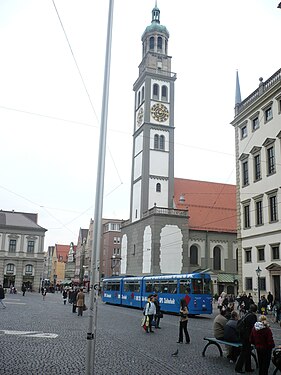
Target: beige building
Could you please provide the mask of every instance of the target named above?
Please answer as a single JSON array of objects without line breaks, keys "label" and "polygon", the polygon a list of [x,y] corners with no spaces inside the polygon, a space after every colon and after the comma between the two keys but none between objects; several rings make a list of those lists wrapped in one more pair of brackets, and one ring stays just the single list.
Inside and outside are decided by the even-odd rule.
[{"label": "beige building", "polygon": [[0,211],[0,282],[6,288],[13,286],[19,291],[24,283],[27,288],[38,291],[43,277],[44,253],[44,240],[46,229],[37,224],[38,215],[35,213],[30,213],[10,211]]}]

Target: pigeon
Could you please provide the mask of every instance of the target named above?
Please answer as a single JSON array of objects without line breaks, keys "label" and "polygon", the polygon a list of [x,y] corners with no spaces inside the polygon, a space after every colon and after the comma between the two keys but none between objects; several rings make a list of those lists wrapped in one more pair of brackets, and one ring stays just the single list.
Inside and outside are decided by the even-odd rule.
[{"label": "pigeon", "polygon": [[172,356],[175,357],[177,356],[179,351],[178,352],[178,348],[173,354],[172,352]]}]

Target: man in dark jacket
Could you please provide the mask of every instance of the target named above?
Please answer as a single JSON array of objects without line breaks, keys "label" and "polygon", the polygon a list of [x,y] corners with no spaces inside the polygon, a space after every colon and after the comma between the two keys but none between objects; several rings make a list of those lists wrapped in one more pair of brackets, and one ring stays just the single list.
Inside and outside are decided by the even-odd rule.
[{"label": "man in dark jacket", "polygon": [[161,329],[161,327],[159,326],[161,314],[160,308],[160,304],[158,299],[158,295],[156,294],[154,294],[154,303],[156,308],[155,321],[155,328],[157,329]]},{"label": "man in dark jacket", "polygon": [[252,329],[257,321],[257,317],[256,314],[257,310],[257,306],[255,304],[251,304],[253,305],[250,305],[249,312],[241,319],[244,319],[244,328],[242,333],[240,336],[240,340],[242,344],[241,352],[236,364],[235,369],[236,373],[244,373],[243,368],[244,364],[245,366],[245,371],[248,372],[254,372],[254,371],[251,367],[251,349],[250,336]]},{"label": "man in dark jacket", "polygon": [[[224,328],[224,340],[230,342],[234,343],[238,343],[239,341],[238,333],[236,328],[238,320],[238,314],[236,311],[232,311],[230,319],[227,322]],[[233,347],[229,347],[228,352],[229,353],[227,357],[230,361],[235,362],[240,354],[240,348]]]},{"label": "man in dark jacket", "polygon": [[1,284],[0,287],[0,304],[2,304],[3,308],[6,308],[6,306],[3,301],[5,297],[4,289],[3,288]]}]

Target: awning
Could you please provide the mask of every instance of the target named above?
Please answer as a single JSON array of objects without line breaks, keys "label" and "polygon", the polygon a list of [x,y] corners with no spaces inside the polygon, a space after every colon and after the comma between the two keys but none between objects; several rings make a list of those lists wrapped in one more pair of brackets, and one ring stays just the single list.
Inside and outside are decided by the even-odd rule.
[{"label": "awning", "polygon": [[63,280],[59,283],[62,284],[70,284],[73,282],[70,280]]},{"label": "awning", "polygon": [[217,282],[224,283],[234,283],[234,281],[238,279],[238,276],[233,274],[218,274],[217,277]]}]

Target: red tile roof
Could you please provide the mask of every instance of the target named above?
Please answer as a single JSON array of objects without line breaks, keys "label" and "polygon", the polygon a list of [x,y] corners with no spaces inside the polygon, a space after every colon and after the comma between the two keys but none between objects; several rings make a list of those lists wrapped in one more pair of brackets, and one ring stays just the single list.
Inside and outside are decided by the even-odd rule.
[{"label": "red tile roof", "polygon": [[[210,182],[192,180],[175,178],[174,195],[174,204],[177,209],[183,209],[187,208],[189,213],[189,229],[199,230],[236,233],[237,229],[237,224],[236,220],[237,215],[236,202],[236,186],[234,185]],[[182,194],[185,200],[184,202],[180,202],[180,197]]]}]

